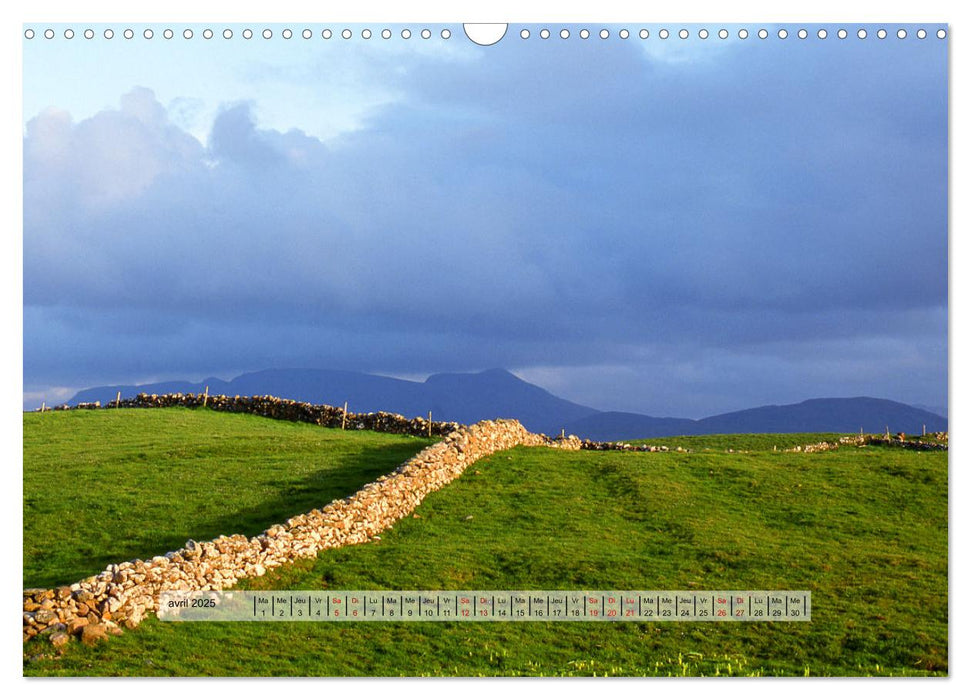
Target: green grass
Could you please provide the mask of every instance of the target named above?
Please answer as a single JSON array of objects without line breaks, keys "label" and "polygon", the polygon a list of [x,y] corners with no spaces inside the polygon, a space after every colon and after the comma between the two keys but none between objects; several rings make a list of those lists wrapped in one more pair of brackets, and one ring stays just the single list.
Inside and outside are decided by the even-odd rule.
[{"label": "green grass", "polygon": [[832,433],[787,433],[783,434],[752,434],[684,436],[626,441],[633,445],[664,445],[673,448],[680,447],[693,451],[704,451],[725,452],[730,449],[736,451],[772,451],[776,448],[780,450],[822,442],[837,442],[844,434]]},{"label": "green grass", "polygon": [[483,459],[450,486],[429,496],[416,512],[422,517],[403,520],[377,542],[330,551],[243,584],[261,589],[805,589],[813,593],[813,620],[807,623],[163,623],[155,619],[92,650],[73,643],[58,657],[41,641],[25,645],[25,675],[937,675],[947,674],[947,455],[873,447],[812,454],[775,453],[725,454],[751,441],[749,436],[712,439],[710,453],[607,453],[518,448]]},{"label": "green grass", "polygon": [[428,439],[364,432],[335,430],[238,414],[175,408],[35,413],[24,414],[24,587],[68,584],[101,571],[106,565],[136,558],[148,558],[182,547],[188,538],[207,540],[223,534],[257,535],[268,526],[350,494],[369,481],[388,472],[432,442]]}]

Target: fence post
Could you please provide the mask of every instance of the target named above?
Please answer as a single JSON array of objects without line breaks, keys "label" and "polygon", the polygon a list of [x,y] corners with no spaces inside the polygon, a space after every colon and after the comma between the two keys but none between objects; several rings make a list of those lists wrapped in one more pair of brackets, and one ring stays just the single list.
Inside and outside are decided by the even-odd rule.
[{"label": "fence post", "polygon": [[432,413],[433,412],[429,411],[428,416],[428,435],[430,439],[432,436]]},{"label": "fence post", "polygon": [[346,420],[348,403],[345,401],[344,405],[343,410],[341,425],[341,429],[344,430],[346,425]]},{"label": "fence post", "polygon": [[46,402],[42,402],[41,413],[42,411],[42,413],[46,411]]},{"label": "fence post", "polygon": [[116,408],[120,408],[121,394],[120,390],[117,392],[116,401]]},{"label": "fence post", "polygon": [[205,388],[203,407],[207,407],[209,386],[207,384]]}]

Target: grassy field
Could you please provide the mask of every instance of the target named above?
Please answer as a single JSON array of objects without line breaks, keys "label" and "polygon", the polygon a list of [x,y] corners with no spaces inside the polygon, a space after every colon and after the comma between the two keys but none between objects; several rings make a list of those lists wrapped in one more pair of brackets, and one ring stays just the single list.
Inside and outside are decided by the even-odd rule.
[{"label": "grassy field", "polygon": [[33,413],[24,414],[24,524],[23,583],[25,587],[67,584],[97,573],[108,564],[161,554],[182,547],[188,538],[207,540],[223,534],[257,535],[268,526],[350,494],[369,481],[390,471],[433,441],[414,437],[329,429],[238,414],[175,408]]},{"label": "grassy field", "polygon": [[[39,642],[25,645],[25,675],[935,675],[947,674],[947,455],[871,447],[812,454],[772,452],[777,436],[714,438],[707,453],[574,453],[522,447],[483,459],[449,487],[429,496],[416,512],[422,517],[405,519],[376,542],[329,552],[243,584],[258,589],[811,589],[813,596],[812,623],[163,623],[153,618],[137,629],[91,650],[73,642],[61,657]],[[363,435],[336,435],[326,452]],[[727,449],[752,449],[755,444],[769,447],[744,454],[726,454]],[[166,490],[171,504],[182,502],[179,489]],[[101,485],[102,492],[118,488],[114,482]],[[28,422],[24,441],[34,438]]]},{"label": "grassy field", "polygon": [[836,442],[844,435],[836,433],[791,433],[789,434],[751,434],[683,436],[626,441],[633,445],[663,445],[673,448],[680,447],[694,452],[759,451],[782,450],[822,442]]}]

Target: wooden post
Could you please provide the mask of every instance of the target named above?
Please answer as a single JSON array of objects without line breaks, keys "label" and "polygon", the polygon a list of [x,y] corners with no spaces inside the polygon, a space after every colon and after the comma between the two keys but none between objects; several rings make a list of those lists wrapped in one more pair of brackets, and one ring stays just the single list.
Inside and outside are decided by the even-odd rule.
[{"label": "wooden post", "polygon": [[922,429],[922,437],[925,436],[926,436],[926,424],[923,424]]},{"label": "wooden post", "polygon": [[116,408],[120,408],[121,394],[120,390],[117,392],[116,401]]},{"label": "wooden post", "polygon": [[433,412],[429,411],[428,416],[428,434],[431,439],[432,436],[432,413]]},{"label": "wooden post", "polygon": [[42,402],[41,412],[45,412],[46,410],[46,402]]},{"label": "wooden post", "polygon": [[565,439],[565,428],[561,428],[561,439]]},{"label": "wooden post", "polygon": [[341,429],[344,430],[346,425],[347,408],[348,406],[346,400],[343,409],[342,420],[341,425]]},{"label": "wooden post", "polygon": [[889,426],[885,426],[885,438],[888,440],[890,440]]},{"label": "wooden post", "polygon": [[207,384],[205,388],[203,407],[207,407],[209,386]]}]

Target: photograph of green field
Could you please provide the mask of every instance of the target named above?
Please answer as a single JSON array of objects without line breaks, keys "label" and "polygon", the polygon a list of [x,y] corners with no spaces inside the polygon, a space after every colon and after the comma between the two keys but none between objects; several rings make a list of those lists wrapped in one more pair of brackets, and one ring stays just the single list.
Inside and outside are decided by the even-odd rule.
[{"label": "photograph of green field", "polygon": [[951,472],[950,236],[951,26],[945,22],[886,22],[868,12],[850,22],[653,20],[648,6],[610,22],[549,16],[487,23],[412,21],[398,4],[349,23],[329,7],[279,21],[137,20],[44,15],[18,26],[22,197],[22,314],[22,424],[22,573],[22,662],[8,655],[27,678],[124,677],[926,677],[954,679],[960,572],[954,578],[960,467]]},{"label": "photograph of green field", "polygon": [[[211,623],[171,623],[150,617],[138,627],[89,647],[75,641],[55,650],[43,634],[24,644],[24,675],[113,676],[772,676],[919,676],[948,674],[948,454],[867,445],[808,454],[783,450],[834,436],[790,434],[651,439],[672,448],[669,452],[603,452],[524,447],[498,452],[471,465],[460,478],[429,497],[377,541],[335,549],[243,582],[239,587],[264,590],[733,590],[811,590],[813,597],[812,623]],[[254,534],[274,523],[345,496],[409,458],[434,440],[284,422],[199,409],[32,412],[24,415],[24,587],[66,585],[116,562],[159,554],[219,534]]]}]

